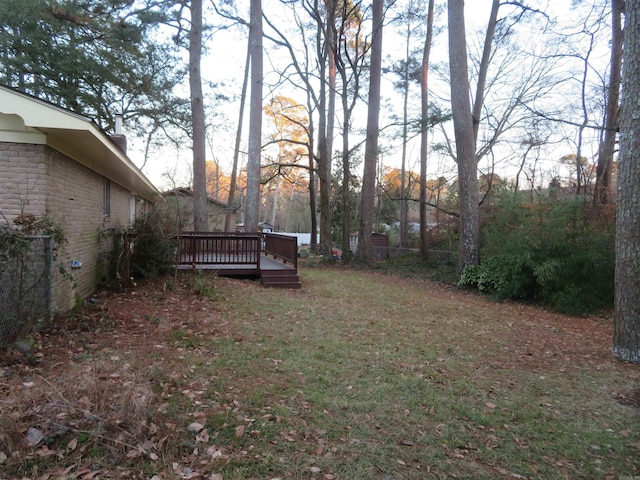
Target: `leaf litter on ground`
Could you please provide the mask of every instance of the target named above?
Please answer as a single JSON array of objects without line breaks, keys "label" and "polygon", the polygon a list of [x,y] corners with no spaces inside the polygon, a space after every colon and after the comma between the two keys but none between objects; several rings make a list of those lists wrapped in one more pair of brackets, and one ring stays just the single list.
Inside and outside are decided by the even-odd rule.
[{"label": "leaf litter on ground", "polygon": [[211,277],[206,279],[220,294],[221,302],[197,296],[183,282],[174,282],[173,291],[162,287],[162,279],[123,293],[101,293],[79,313],[63,318],[36,335],[41,362],[35,366],[5,357],[0,390],[0,464],[13,475],[38,478],[157,478],[245,479],[252,478],[440,478],[454,474],[469,478],[564,478],[635,474],[639,471],[640,441],[638,430],[627,427],[638,419],[639,368],[617,362],[609,356],[611,325],[606,319],[567,317],[520,304],[494,303],[457,289],[423,281],[337,269],[301,270],[304,288],[300,291],[267,291],[254,282]]}]

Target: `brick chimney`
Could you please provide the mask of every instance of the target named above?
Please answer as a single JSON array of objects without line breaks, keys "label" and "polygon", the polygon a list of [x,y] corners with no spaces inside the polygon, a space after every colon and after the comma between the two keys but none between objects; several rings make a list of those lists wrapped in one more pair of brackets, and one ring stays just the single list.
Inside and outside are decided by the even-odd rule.
[{"label": "brick chimney", "polygon": [[127,143],[126,136],[122,133],[122,129],[123,119],[122,115],[116,115],[115,120],[115,134],[111,135],[110,138],[119,149],[126,155],[127,151]]}]

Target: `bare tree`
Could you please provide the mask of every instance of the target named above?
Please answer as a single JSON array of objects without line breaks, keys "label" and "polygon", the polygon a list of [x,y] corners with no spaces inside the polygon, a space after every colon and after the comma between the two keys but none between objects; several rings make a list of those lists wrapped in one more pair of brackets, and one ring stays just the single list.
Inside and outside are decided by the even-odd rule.
[{"label": "bare tree", "polygon": [[[336,22],[339,26],[336,33],[336,67],[341,81],[340,96],[342,111],[342,150],[341,154],[342,166],[342,238],[341,247],[343,252],[350,252],[350,236],[353,218],[351,212],[352,195],[350,186],[352,182],[352,158],[353,152],[350,143],[350,135],[352,127],[352,115],[359,99],[365,59],[368,52],[368,45],[363,41],[362,28],[363,24],[360,5],[349,2],[342,2]],[[343,255],[343,262],[348,262],[351,255]]]},{"label": "bare tree", "polygon": [[497,17],[500,4],[500,0],[493,0],[483,48],[483,52],[479,67],[478,75],[478,79],[476,87],[476,94],[472,113],[474,130],[474,141],[477,143],[478,134],[482,110],[483,108],[486,83],[491,57],[492,48],[497,22]]},{"label": "bare tree", "polygon": [[250,7],[250,20],[249,41],[251,56],[251,77],[250,100],[249,127],[247,183],[244,222],[246,232],[258,232],[260,196],[260,181],[262,118],[263,57],[262,42],[262,7],[261,0],[251,0]]},{"label": "bare tree", "polygon": [[315,0],[313,11],[314,17],[318,25],[318,34],[316,40],[316,56],[318,64],[320,83],[318,97],[318,143],[317,147],[318,153],[318,174],[320,182],[320,252],[325,260],[332,260],[331,209],[331,181],[332,153],[330,149],[333,133],[329,128],[333,126],[333,119],[329,119],[330,110],[327,104],[336,106],[334,92],[330,92],[328,74],[331,70],[335,83],[335,63],[329,66],[329,53],[332,49],[331,30],[330,26],[335,20],[335,2],[330,0],[324,3],[326,11],[324,17],[318,9],[317,0]]},{"label": "bare tree", "polygon": [[622,70],[623,40],[624,34],[622,24],[622,18],[625,5],[623,0],[612,0],[612,26],[610,69],[606,105],[604,132],[598,153],[598,159],[596,173],[596,183],[594,199],[594,204],[605,204],[610,202],[611,194],[611,183],[616,137],[619,124],[619,100]]},{"label": "bare tree", "polygon": [[[234,213],[238,210],[236,203],[236,197],[238,168],[243,121],[247,87],[251,62],[251,53],[250,46],[248,43],[247,51],[239,109],[233,160],[232,167],[227,205],[228,210],[225,219],[225,231],[232,231],[231,219],[235,217]],[[235,224],[232,229],[235,230]]]},{"label": "bare tree", "polygon": [[404,54],[403,58],[394,63],[391,70],[399,79],[393,86],[402,94],[401,140],[401,165],[400,184],[398,194],[399,210],[399,248],[407,247],[408,219],[408,182],[407,161],[410,123],[409,116],[409,101],[411,94],[410,86],[413,80],[418,80],[419,63],[415,55],[415,51],[412,47],[412,40],[422,20],[422,12],[424,8],[424,3],[420,1],[409,0],[397,17],[403,28]]},{"label": "bare tree", "polygon": [[[311,217],[311,245],[313,250],[316,240],[317,223],[316,218],[316,207],[319,203],[320,229],[320,251],[326,259],[331,258],[331,165],[332,161],[331,148],[333,133],[333,120],[328,118],[333,112],[335,99],[330,91],[333,80],[329,79],[335,72],[329,56],[331,45],[328,23],[332,17],[330,13],[335,7],[335,2],[329,1],[325,3],[318,0],[305,0],[300,4],[312,21],[315,28],[315,34],[311,42],[306,35],[309,30],[309,25],[302,22],[296,10],[292,8],[291,12],[296,26],[303,38],[300,50],[294,47],[287,34],[267,18],[266,23],[275,31],[275,36],[267,36],[270,40],[287,51],[291,59],[291,64],[282,72],[283,82],[297,88],[303,88],[307,98],[307,108],[309,112],[316,112],[317,123],[310,114],[309,123],[309,181]],[[316,180],[319,180],[319,202],[315,198]],[[296,75],[290,75],[290,68]],[[315,70],[310,65],[314,64]]]},{"label": "bare tree", "polygon": [[434,0],[429,0],[427,18],[427,32],[423,49],[420,84],[421,88],[421,126],[420,149],[420,190],[419,194],[420,204],[420,250],[422,255],[426,258],[428,250],[427,225],[427,166],[429,115],[429,89],[428,85],[429,69],[429,63],[433,33],[434,5]]}]

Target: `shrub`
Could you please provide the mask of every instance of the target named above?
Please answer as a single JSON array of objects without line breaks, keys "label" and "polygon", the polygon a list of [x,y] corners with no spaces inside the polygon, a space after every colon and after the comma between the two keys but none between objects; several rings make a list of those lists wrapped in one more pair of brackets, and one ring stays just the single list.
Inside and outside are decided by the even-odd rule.
[{"label": "shrub", "polygon": [[199,270],[193,274],[187,282],[187,284],[193,291],[196,295],[210,299],[218,302],[221,298],[220,295],[216,290],[214,286],[211,282],[211,277],[209,276],[205,277],[201,270]]},{"label": "shrub", "polygon": [[[30,333],[51,318],[51,264],[56,264],[63,279],[73,282],[73,278],[66,270],[63,263],[58,263],[58,255],[64,251],[65,239],[61,228],[45,216],[40,217],[27,213],[23,213],[15,218],[12,225],[0,223],[0,347],[6,346],[18,338]],[[0,217],[4,217],[0,211]]]},{"label": "shrub", "polygon": [[611,306],[613,301],[614,257],[614,225],[612,217],[608,222],[589,222],[587,208],[580,199],[541,202],[534,205],[520,203],[515,195],[501,200],[492,217],[483,228],[482,264],[465,269],[459,283],[473,286],[500,299],[524,299],[539,302],[563,313],[583,314]]},{"label": "shrub", "polygon": [[112,260],[115,264],[115,269],[118,282],[121,286],[128,286],[130,279],[145,279],[154,278],[171,270],[175,264],[175,239],[164,234],[162,226],[162,219],[158,213],[154,212],[143,217],[138,218],[131,227],[124,232],[112,232],[115,247]]}]

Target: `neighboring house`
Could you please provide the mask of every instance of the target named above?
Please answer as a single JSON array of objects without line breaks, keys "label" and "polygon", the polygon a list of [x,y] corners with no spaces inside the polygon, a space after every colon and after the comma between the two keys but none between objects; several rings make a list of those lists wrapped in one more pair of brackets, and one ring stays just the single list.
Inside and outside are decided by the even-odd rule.
[{"label": "neighboring house", "polygon": [[[163,192],[162,194],[166,201],[163,207],[165,214],[173,224],[168,226],[172,231],[193,231],[193,191],[188,188],[177,188]],[[228,209],[226,204],[208,197],[207,201],[208,223],[209,231],[224,231],[225,219]],[[231,225],[236,224],[233,218]]]},{"label": "neighboring house", "polygon": [[51,300],[53,311],[65,311],[74,306],[76,299],[90,295],[106,274],[106,257],[113,245],[107,232],[128,227],[137,215],[143,214],[162,198],[155,187],[127,157],[124,137],[110,138],[91,120],[83,116],[7,87],[0,86],[0,221],[12,223],[21,215],[45,216],[62,229],[66,241],[56,261],[72,274],[73,283],[63,277],[54,266]]}]

